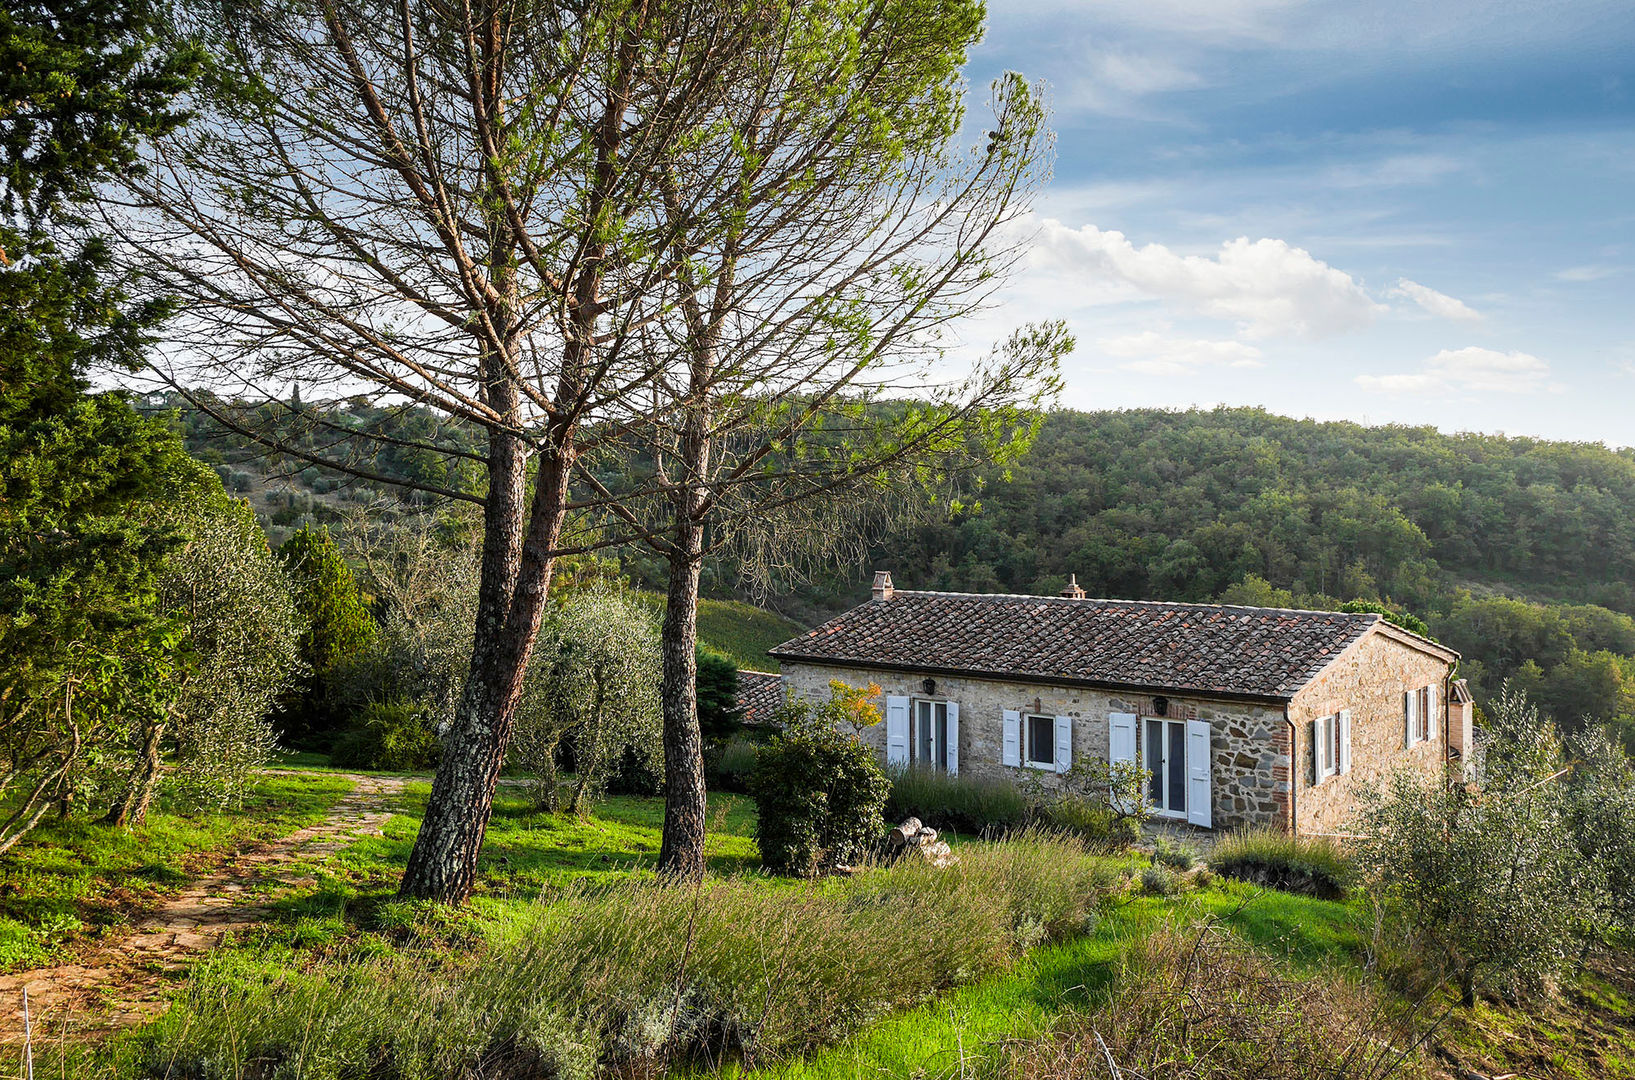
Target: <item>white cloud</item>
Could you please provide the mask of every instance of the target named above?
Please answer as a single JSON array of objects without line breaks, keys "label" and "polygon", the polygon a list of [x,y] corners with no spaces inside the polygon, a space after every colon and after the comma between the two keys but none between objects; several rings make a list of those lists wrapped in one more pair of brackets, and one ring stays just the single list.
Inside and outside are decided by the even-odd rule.
[{"label": "white cloud", "polygon": [[1121,369],[1144,374],[1165,376],[1188,375],[1206,367],[1254,368],[1263,366],[1260,349],[1242,342],[1168,337],[1155,331],[1099,339],[1096,343],[1101,352],[1128,360],[1118,365]]},{"label": "white cloud", "polygon": [[1431,314],[1439,317],[1457,321],[1481,321],[1482,315],[1460,300],[1403,277],[1389,295],[1409,299]]},{"label": "white cloud", "polygon": [[1580,283],[1591,282],[1617,275],[1620,271],[1618,267],[1603,265],[1584,265],[1564,269],[1557,272],[1553,275],[1556,279],[1565,282]]},{"label": "white cloud", "polygon": [[1358,375],[1354,381],[1365,389],[1396,393],[1450,393],[1457,394],[1512,393],[1517,394],[1559,390],[1557,386],[1550,383],[1550,365],[1534,355],[1517,351],[1505,352],[1473,346],[1459,349],[1443,350],[1426,360],[1418,372],[1379,375]]},{"label": "white cloud", "polygon": [[1156,298],[1191,312],[1237,321],[1243,333],[1251,337],[1294,335],[1316,337],[1362,328],[1384,310],[1353,277],[1280,240],[1240,238],[1226,242],[1215,256],[1181,255],[1156,242],[1137,249],[1122,233],[1088,225],[1074,231],[1056,220],[1043,221],[1034,251],[1034,265],[1060,274],[1062,287],[1089,293],[1103,302],[1130,298],[1131,294]]}]

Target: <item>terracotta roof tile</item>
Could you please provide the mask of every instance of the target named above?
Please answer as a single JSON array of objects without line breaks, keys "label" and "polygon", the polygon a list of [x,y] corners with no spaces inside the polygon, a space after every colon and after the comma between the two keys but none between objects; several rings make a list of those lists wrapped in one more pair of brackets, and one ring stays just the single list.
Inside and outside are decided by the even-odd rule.
[{"label": "terracotta roof tile", "polygon": [[745,724],[761,724],[769,722],[785,700],[780,674],[740,669],[737,674],[739,682],[738,701],[741,712],[740,719]]},{"label": "terracotta roof tile", "polygon": [[1226,606],[1028,596],[898,591],[890,599],[869,601],[770,651],[776,659],[1039,679],[1096,685],[1285,700],[1381,619],[1379,615]]}]

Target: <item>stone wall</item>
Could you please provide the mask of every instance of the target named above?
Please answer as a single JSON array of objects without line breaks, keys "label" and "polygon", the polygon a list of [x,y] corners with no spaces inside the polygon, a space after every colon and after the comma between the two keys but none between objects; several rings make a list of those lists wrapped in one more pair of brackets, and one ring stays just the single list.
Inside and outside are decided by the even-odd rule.
[{"label": "stone wall", "polygon": [[[1073,759],[1107,759],[1111,712],[1155,716],[1153,698],[1037,683],[934,676],[937,699],[957,702],[960,707],[960,775],[1016,780],[1030,768],[1002,765],[1003,714],[1005,710],[1073,717]],[[1211,726],[1213,824],[1216,830],[1257,823],[1287,828],[1290,768],[1288,727],[1281,707],[1191,697],[1169,696],[1168,718],[1207,720]],[[884,696],[923,697],[924,674],[787,662],[782,667],[786,694],[819,702],[827,699],[829,680],[838,679],[855,686],[878,683]],[[884,756],[885,723],[865,731],[864,739]]]},{"label": "stone wall", "polygon": [[[1446,719],[1449,661],[1378,630],[1363,637],[1294,697],[1288,710],[1296,730],[1296,807],[1300,833],[1345,832],[1365,791],[1382,786],[1395,770],[1404,767],[1434,775],[1444,768],[1447,740]],[[1311,721],[1351,709],[1350,772],[1316,782],[1313,762]],[[1403,692],[1435,683],[1439,688],[1439,708],[1431,726],[1433,739],[1405,749]]]}]

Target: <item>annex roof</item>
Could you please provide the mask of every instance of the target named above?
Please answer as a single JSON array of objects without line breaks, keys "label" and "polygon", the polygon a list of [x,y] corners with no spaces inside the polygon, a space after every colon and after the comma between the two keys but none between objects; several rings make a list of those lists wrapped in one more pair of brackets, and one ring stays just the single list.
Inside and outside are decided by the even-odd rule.
[{"label": "annex roof", "polygon": [[784,694],[780,674],[743,669],[738,670],[738,702],[741,722],[752,725],[770,722],[784,701]]},{"label": "annex roof", "polygon": [[[769,651],[777,660],[1052,682],[1105,688],[1286,701],[1352,644],[1384,622],[1381,615],[1232,606],[1019,595],[896,591],[856,607]],[[1456,659],[1451,651],[1390,625],[1391,636]]]}]

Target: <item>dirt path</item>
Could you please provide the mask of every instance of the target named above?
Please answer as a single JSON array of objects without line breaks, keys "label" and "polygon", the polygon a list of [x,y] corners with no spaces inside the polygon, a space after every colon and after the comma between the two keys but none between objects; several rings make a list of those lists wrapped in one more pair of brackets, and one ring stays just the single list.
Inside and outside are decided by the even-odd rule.
[{"label": "dirt path", "polygon": [[335,851],[362,836],[379,833],[391,813],[386,804],[405,787],[402,778],[330,773],[328,777],[354,781],[354,789],[333,806],[325,820],[232,858],[225,866],[191,884],[119,939],[101,944],[77,962],[0,977],[0,1044],[17,1044],[23,1041],[22,991],[27,989],[36,1042],[131,1025],[164,1010],[166,982],[199,955],[216,946],[224,934],[245,929],[266,920],[271,913],[265,904],[272,894],[302,883],[302,877],[285,872],[298,860]]}]

